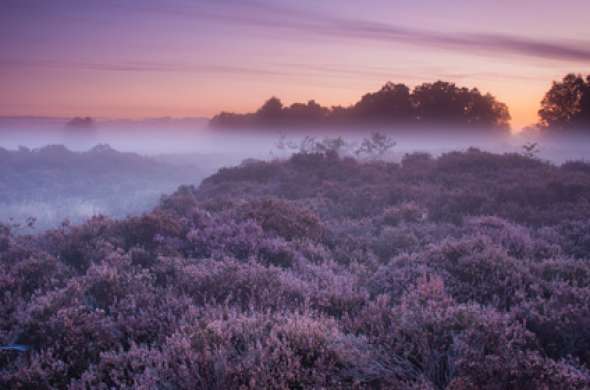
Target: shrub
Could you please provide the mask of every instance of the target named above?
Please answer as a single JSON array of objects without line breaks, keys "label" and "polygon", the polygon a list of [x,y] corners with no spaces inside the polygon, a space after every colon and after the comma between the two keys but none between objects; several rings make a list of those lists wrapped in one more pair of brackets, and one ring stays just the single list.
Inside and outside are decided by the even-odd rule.
[{"label": "shrub", "polygon": [[0,388],[80,389],[143,388],[372,388],[431,389],[586,389],[590,383],[590,248],[588,241],[590,213],[590,173],[583,164],[570,163],[560,167],[518,155],[497,155],[472,149],[436,157],[419,154],[407,155],[400,164],[344,158],[330,152],[297,154],[285,161],[252,162],[218,172],[199,187],[181,187],[150,213],[117,221],[98,216],[80,225],[67,224],[41,234],[17,235],[3,224],[0,230]]}]

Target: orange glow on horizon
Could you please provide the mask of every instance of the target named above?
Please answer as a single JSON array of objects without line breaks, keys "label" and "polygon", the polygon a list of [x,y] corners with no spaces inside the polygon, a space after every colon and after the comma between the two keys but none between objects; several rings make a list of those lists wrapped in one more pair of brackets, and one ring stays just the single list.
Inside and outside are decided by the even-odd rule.
[{"label": "orange glow on horizon", "polygon": [[[404,83],[411,87],[421,83],[442,80],[490,93],[509,106],[513,131],[535,123],[540,101],[552,82],[568,73],[584,71],[590,59],[590,49],[580,38],[587,29],[584,8],[590,11],[588,2],[575,0],[578,7],[558,7],[550,1],[540,0],[534,5],[541,11],[536,19],[527,18],[531,9],[524,4],[512,4],[510,13],[499,3],[475,4],[463,0],[443,6],[431,4],[380,2],[377,7],[367,7],[355,2],[328,0],[314,7],[287,1],[268,6],[262,2],[198,2],[176,6],[180,9],[144,7],[140,1],[132,7],[114,7],[109,3],[98,2],[91,5],[42,2],[31,8],[7,7],[0,16],[3,28],[0,101],[0,116],[90,116],[102,118],[210,117],[222,111],[252,112],[271,96],[277,96],[286,104],[315,100],[325,106],[353,104],[364,94],[377,90],[387,81]],[[556,15],[569,22],[554,29],[559,35],[549,34],[546,26],[554,23]]]}]

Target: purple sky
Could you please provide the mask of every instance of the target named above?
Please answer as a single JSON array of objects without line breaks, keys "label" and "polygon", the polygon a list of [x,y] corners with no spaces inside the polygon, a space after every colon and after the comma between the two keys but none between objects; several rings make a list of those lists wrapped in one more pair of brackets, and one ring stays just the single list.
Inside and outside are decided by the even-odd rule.
[{"label": "purple sky", "polygon": [[324,104],[350,104],[366,92],[377,89],[388,80],[412,85],[444,78],[466,86],[477,86],[509,104],[515,128],[534,122],[539,102],[551,81],[569,72],[588,72],[590,61],[590,1],[505,0],[487,1],[450,0],[446,1],[324,0],[273,1],[227,0],[205,1],[173,0],[162,1],[148,0],[0,0],[0,115],[88,115],[102,117],[207,116],[222,110],[243,111],[255,109],[270,95],[278,95],[286,103],[315,99]]}]

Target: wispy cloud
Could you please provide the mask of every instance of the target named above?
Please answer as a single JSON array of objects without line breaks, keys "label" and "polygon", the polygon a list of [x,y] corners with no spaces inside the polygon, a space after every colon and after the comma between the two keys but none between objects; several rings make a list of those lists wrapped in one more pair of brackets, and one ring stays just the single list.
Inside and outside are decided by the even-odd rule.
[{"label": "wispy cloud", "polygon": [[503,34],[481,33],[450,33],[406,28],[387,24],[352,20],[348,20],[337,24],[338,29],[334,31],[332,28],[319,28],[317,32],[326,33],[340,33],[351,38],[358,38],[442,48],[472,53],[476,51],[480,54],[488,54],[492,55],[503,54],[517,55],[567,61],[590,61],[590,42],[580,43],[568,41],[544,41],[526,37]]},{"label": "wispy cloud", "polygon": [[119,72],[156,72],[179,73],[215,73],[230,74],[253,75],[257,76],[264,75],[274,75],[279,76],[285,73],[275,70],[211,64],[182,64],[143,62],[105,63],[77,61],[45,60],[22,60],[0,59],[0,68],[30,67],[43,68],[55,68]]},{"label": "wispy cloud", "polygon": [[[470,78],[491,79],[545,80],[547,76],[523,75],[510,75],[486,72],[444,72],[439,69],[430,67],[394,68],[375,66],[355,66],[349,67],[338,64],[314,63],[280,63],[260,64],[259,68],[254,68],[213,64],[183,64],[140,62],[106,63],[78,61],[48,60],[33,59],[29,60],[0,59],[0,69],[29,68],[60,69],[103,72],[158,73],[221,74],[235,76],[244,76],[249,77],[268,76],[303,80],[308,84],[313,84],[320,80],[365,80],[369,78],[381,82],[385,80],[395,81],[400,80],[404,81],[413,80],[422,82],[437,78],[457,81]],[[323,86],[330,85],[330,82],[323,82]]]},{"label": "wispy cloud", "polygon": [[201,2],[184,4],[181,8],[160,6],[149,8],[145,7],[138,10],[146,12],[154,12],[192,19],[200,18],[210,22],[215,20],[269,29],[284,30],[293,30],[304,35],[311,34],[332,38],[351,40],[365,40],[445,49],[465,53],[494,56],[501,55],[514,55],[563,61],[578,62],[590,61],[590,42],[578,42],[562,39],[550,39],[546,40],[517,35],[481,32],[477,33],[436,31],[359,19],[344,18],[315,12],[306,9],[289,7],[257,1],[220,1],[213,5]]},{"label": "wispy cloud", "polygon": [[[317,12],[301,6],[294,8],[274,3],[270,4],[259,0],[180,1],[165,3],[146,1],[139,5],[112,1],[103,4],[125,15],[144,13],[159,17],[181,18],[190,22],[209,23],[259,28],[267,34],[274,34],[280,39],[305,39],[322,37],[349,42],[368,41],[443,49],[465,54],[489,55],[495,57],[506,55],[519,56],[583,63],[590,61],[590,42],[576,42],[565,40],[543,40],[522,36],[492,33],[465,33],[428,30],[366,20],[346,18]],[[364,66],[347,67],[340,64],[318,64],[313,61],[305,61],[299,64],[259,63],[246,65],[186,63],[174,61],[170,63],[107,60],[103,61],[68,60],[41,58],[11,58],[7,52],[3,59],[0,54],[0,68],[30,67],[75,69],[111,72],[154,72],[237,75],[254,77],[265,76],[302,77],[320,75],[325,78],[346,78],[405,79],[412,76],[419,78],[420,69],[392,69]],[[429,71],[424,73],[428,78],[449,76],[453,79],[478,77],[495,78],[507,78],[511,75],[482,74],[478,72],[468,74],[460,72],[443,74]],[[531,75],[513,76],[515,78],[530,78]]]}]

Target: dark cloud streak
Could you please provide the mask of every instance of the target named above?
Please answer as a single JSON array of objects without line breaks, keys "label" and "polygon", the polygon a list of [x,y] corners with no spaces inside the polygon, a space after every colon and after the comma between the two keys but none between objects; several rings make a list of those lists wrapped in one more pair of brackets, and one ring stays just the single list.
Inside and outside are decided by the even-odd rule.
[{"label": "dark cloud streak", "polygon": [[0,60],[0,68],[34,67],[47,68],[57,68],[87,70],[119,72],[160,72],[183,73],[217,73],[259,75],[269,75],[280,76],[285,74],[282,72],[278,71],[212,64],[208,65],[150,63],[142,62],[120,63],[104,63],[69,61],[45,60]]},{"label": "dark cloud streak", "polygon": [[202,18],[210,21],[214,20],[271,29],[293,30],[303,34],[313,34],[327,37],[354,40],[368,40],[389,43],[402,44],[445,49],[465,53],[477,53],[481,55],[516,55],[562,61],[585,62],[590,61],[590,42],[573,42],[569,40],[541,40],[522,36],[494,33],[453,33],[412,28],[391,24],[355,19],[341,18],[309,11],[274,5],[268,5],[259,1],[246,1],[241,2],[225,1],[211,7],[185,5],[183,9],[163,7],[142,9],[146,11],[191,18]]},{"label": "dark cloud streak", "polygon": [[[307,8],[294,8],[252,0],[220,0],[212,3],[202,1],[177,3],[166,5],[147,1],[133,6],[125,3],[109,2],[107,6],[113,8],[126,15],[142,13],[161,17],[182,18],[189,21],[251,27],[274,32],[279,39],[305,39],[310,36],[349,41],[368,41],[408,45],[449,50],[464,54],[473,54],[494,56],[513,55],[555,60],[587,63],[590,59],[590,42],[547,41],[512,35],[484,33],[453,33],[405,27],[392,24],[332,16],[312,11]],[[296,67],[282,66],[250,66],[207,64],[124,62],[97,62],[52,60],[45,58],[18,59],[0,58],[0,69],[27,67],[61,68],[118,72],[156,72],[234,74],[254,76],[297,76],[322,74],[326,76],[354,77],[367,75],[380,78],[397,77],[400,73],[387,69],[348,69],[340,65],[301,64]]]}]

